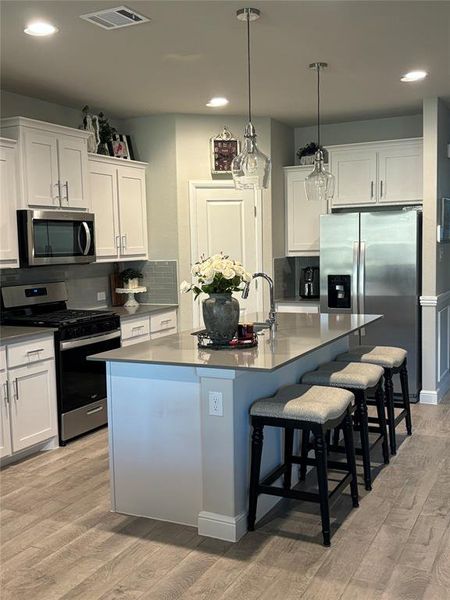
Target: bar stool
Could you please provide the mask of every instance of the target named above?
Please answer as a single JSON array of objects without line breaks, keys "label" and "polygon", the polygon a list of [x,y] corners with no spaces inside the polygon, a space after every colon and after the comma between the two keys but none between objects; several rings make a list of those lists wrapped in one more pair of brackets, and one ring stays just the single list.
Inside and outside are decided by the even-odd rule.
[{"label": "bar stool", "polygon": [[[356,453],[362,455],[363,463],[365,489],[369,491],[372,487],[371,462],[370,452],[380,443],[382,444],[383,458],[385,464],[389,464],[389,449],[382,386],[383,369],[379,366],[370,364],[329,362],[322,365],[316,370],[303,374],[302,383],[313,385],[329,386],[347,389],[354,394],[356,406],[355,421],[355,429],[360,431],[361,449],[357,448]],[[367,394],[374,394],[377,410],[377,426],[369,426],[369,420],[367,408]],[[302,455],[307,454],[309,450],[309,437],[306,433],[302,438]],[[369,431],[378,433],[377,439],[370,446]],[[306,475],[304,467],[301,471],[301,480]],[[335,445],[334,450],[341,451],[339,447]]]},{"label": "bar stool", "polygon": [[[248,529],[253,532],[255,525],[258,495],[266,494],[320,503],[323,540],[325,546],[330,546],[330,530],[329,499],[350,483],[352,502],[354,507],[358,507],[358,495],[356,469],[351,418],[353,394],[346,390],[297,384],[281,388],[273,397],[262,399],[254,402],[250,409],[252,432],[251,469],[249,499]],[[263,430],[266,425],[285,429],[285,443],[284,462],[260,482],[260,471],[263,446]],[[303,463],[316,466],[319,494],[291,489],[291,474],[293,465]],[[346,457],[346,463],[328,461],[327,453],[326,432],[339,425],[343,427],[344,433]],[[293,455],[293,434],[296,429],[311,431],[314,437],[315,460]],[[347,473],[329,494],[327,468],[342,470]],[[271,485],[283,474],[283,488]]]},{"label": "bar stool", "polygon": [[[391,453],[395,456],[397,447],[396,442],[396,427],[404,418],[408,435],[412,435],[412,425],[409,395],[407,365],[407,351],[401,348],[388,346],[371,346],[363,345],[350,350],[350,351],[340,355],[336,359],[336,361],[369,363],[381,366],[384,370],[385,392],[385,396]],[[400,378],[402,394],[402,401],[394,401],[393,382],[392,378],[394,374],[399,374]],[[395,416],[394,408],[401,408],[399,415]]]}]

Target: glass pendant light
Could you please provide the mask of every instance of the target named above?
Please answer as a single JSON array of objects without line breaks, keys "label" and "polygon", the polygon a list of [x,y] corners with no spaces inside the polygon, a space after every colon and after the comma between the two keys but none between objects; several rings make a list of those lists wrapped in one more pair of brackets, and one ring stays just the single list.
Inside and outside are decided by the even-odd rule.
[{"label": "glass pendant light", "polygon": [[319,148],[316,152],[314,160],[314,169],[308,176],[305,181],[305,189],[308,200],[329,203],[333,197],[335,185],[335,178],[330,172],[325,169],[323,152],[320,148],[320,71],[328,67],[328,63],[319,62],[309,64],[309,68],[317,72],[317,144]]},{"label": "glass pendant light", "polygon": [[248,84],[248,123],[245,129],[243,149],[241,153],[234,158],[231,169],[236,189],[252,189],[256,190],[267,188],[270,174],[270,159],[258,149],[256,141],[256,132],[252,122],[251,99],[251,68],[250,45],[250,22],[259,18],[261,12],[257,9],[251,8],[244,8],[237,11],[236,15],[238,19],[247,23],[247,62]]}]

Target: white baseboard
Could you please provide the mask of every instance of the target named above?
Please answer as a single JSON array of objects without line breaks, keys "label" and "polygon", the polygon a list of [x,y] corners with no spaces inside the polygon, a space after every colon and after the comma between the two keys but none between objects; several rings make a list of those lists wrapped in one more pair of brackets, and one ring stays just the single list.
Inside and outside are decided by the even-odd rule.
[{"label": "white baseboard", "polygon": [[421,390],[420,395],[420,403],[427,404],[436,405],[439,403],[438,398],[438,392],[434,390]]},{"label": "white baseboard", "polygon": [[198,518],[198,534],[201,535],[231,542],[237,542],[247,531],[247,513],[242,513],[236,517],[230,517],[225,515],[204,511],[200,511]]}]

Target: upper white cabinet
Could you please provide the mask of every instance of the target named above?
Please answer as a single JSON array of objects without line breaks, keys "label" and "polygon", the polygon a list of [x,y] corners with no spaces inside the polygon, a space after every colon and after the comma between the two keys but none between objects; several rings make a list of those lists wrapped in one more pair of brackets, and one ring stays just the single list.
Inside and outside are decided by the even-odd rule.
[{"label": "upper white cabinet", "polygon": [[132,162],[121,159],[93,155],[89,155],[89,172],[92,203],[92,210],[95,215],[96,252],[97,262],[120,261],[135,259],[146,259],[148,255],[146,199],[145,171],[147,163]]},{"label": "upper white cabinet", "polygon": [[320,215],[328,213],[326,201],[322,203],[308,200],[304,183],[306,178],[312,170],[311,166],[285,167],[286,215],[286,240],[287,246],[286,250],[288,256],[303,255],[317,255],[320,249],[319,234]]},{"label": "upper white cabinet", "polygon": [[408,204],[421,202],[423,198],[423,191],[422,138],[409,139],[328,147],[331,169],[336,178],[336,186],[332,206],[336,208],[344,206],[369,206],[383,204]]},{"label": "upper white cabinet", "polygon": [[37,207],[69,210],[74,209],[90,210],[88,183],[88,163],[87,144],[88,132],[21,117],[2,119],[2,130],[4,134],[18,141],[19,165],[20,208]]},{"label": "upper white cabinet", "polygon": [[0,141],[0,268],[14,268],[19,266],[16,211],[17,205],[17,171],[16,148],[16,141],[1,138]]}]

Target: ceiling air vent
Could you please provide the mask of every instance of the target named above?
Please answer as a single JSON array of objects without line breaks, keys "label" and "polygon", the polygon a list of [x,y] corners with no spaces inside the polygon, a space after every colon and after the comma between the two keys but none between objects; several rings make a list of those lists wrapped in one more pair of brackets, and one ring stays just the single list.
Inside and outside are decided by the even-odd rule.
[{"label": "ceiling air vent", "polygon": [[112,8],[82,15],[79,17],[105,29],[110,30],[139,24],[150,21],[150,19],[139,14],[125,6],[120,6],[116,8]]}]

